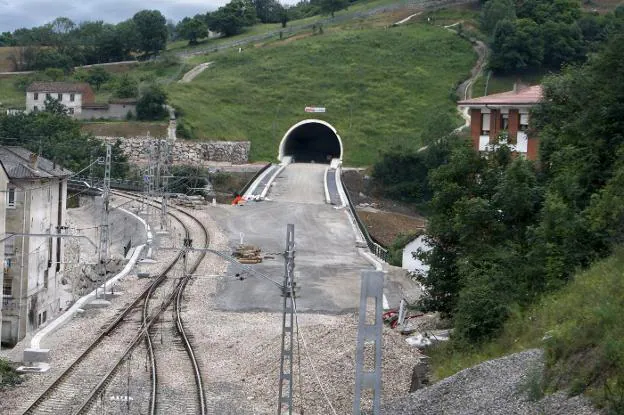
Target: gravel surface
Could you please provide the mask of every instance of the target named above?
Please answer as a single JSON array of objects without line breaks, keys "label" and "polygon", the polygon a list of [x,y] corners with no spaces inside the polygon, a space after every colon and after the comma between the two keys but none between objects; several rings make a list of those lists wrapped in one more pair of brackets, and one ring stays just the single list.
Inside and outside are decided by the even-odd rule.
[{"label": "gravel surface", "polygon": [[[214,299],[219,280],[229,278],[223,275],[228,265],[216,257],[208,257],[196,273],[197,277],[186,290],[187,305],[184,320],[187,331],[193,334],[193,341],[200,359],[210,413],[221,414],[275,414],[277,403],[281,337],[281,313],[248,312],[242,313],[221,311],[216,307]],[[338,315],[307,313],[298,316],[299,329],[303,336],[295,350],[294,367],[295,379],[294,393],[297,413],[320,414],[332,413],[328,400],[339,414],[351,413],[355,368],[354,363],[357,329],[357,317],[354,313]],[[421,356],[417,349],[411,348],[396,331],[384,329],[383,382],[383,400],[407,393],[411,380],[412,368]],[[211,232],[211,247],[221,250],[227,248],[227,238],[210,217],[208,210],[195,212]],[[327,393],[326,400],[322,389]]]},{"label": "gravel surface", "polygon": [[534,380],[532,373],[539,372],[543,367],[543,353],[539,350],[535,349],[492,360],[462,371],[431,386],[417,391],[404,398],[384,404],[381,412],[388,415],[397,414],[440,414],[451,415],[455,414],[470,415],[474,414],[505,415],[515,414],[522,415],[558,414],[573,415],[584,415],[601,414],[582,397],[568,398],[562,393],[549,396],[537,402],[529,400],[527,394],[527,385]]}]

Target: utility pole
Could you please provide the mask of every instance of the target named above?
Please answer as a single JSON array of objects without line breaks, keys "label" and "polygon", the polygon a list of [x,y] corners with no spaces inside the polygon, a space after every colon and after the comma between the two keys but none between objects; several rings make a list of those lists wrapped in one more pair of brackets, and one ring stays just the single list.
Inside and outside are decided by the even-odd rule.
[{"label": "utility pole", "polygon": [[[373,389],[373,401],[372,414],[380,415],[381,388],[382,331],[383,327],[382,315],[383,311],[382,303],[384,275],[382,271],[363,271],[361,275],[361,289],[356,356],[355,395],[353,409],[353,414],[358,415],[362,414],[361,405],[362,389]],[[370,342],[374,343],[373,370],[365,369],[365,344]],[[368,311],[367,307],[369,297],[374,299],[374,309]],[[374,318],[372,324],[366,320],[368,312],[373,312]]]},{"label": "utility pole", "polygon": [[294,261],[295,256],[294,241],[294,224],[288,224],[287,229],[286,242],[284,283],[282,289],[283,302],[282,325],[282,332],[280,362],[279,392],[278,403],[278,415],[282,415],[282,411],[290,415],[292,414],[293,400],[292,392],[293,388],[293,339],[294,329],[293,325],[294,319]]},{"label": "utility pole", "polygon": [[[158,184],[161,195],[161,205],[160,228],[161,233],[167,233],[167,214],[168,192],[168,180],[171,176],[170,168],[171,164],[171,143],[167,140],[161,140],[159,143],[158,174]],[[161,152],[161,143],[164,145]]]},{"label": "utility pole", "polygon": [[[104,285],[106,282],[106,263],[109,258],[109,208],[111,165],[111,145],[107,143],[106,150],[104,180],[102,191],[103,206],[102,211],[100,229],[99,254],[99,262],[103,275]],[[106,299],[106,290],[105,285],[103,286],[104,299]],[[97,296],[97,287],[96,289],[96,298]]]}]

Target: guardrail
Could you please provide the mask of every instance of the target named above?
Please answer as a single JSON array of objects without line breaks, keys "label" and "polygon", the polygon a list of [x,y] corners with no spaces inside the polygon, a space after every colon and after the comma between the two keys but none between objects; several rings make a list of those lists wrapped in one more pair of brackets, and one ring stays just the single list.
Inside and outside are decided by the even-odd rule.
[{"label": "guardrail", "polygon": [[250,187],[257,178],[272,165],[272,163],[268,163],[255,173],[252,177],[245,185],[239,193],[241,196],[245,194]]},{"label": "guardrail", "polygon": [[357,224],[357,225],[365,239],[365,240],[370,251],[379,258],[385,262],[387,262],[388,256],[388,250],[379,243],[371,236],[366,227],[360,218],[352,201],[347,188],[342,180],[342,168],[340,174],[340,180],[346,196],[349,208]]}]

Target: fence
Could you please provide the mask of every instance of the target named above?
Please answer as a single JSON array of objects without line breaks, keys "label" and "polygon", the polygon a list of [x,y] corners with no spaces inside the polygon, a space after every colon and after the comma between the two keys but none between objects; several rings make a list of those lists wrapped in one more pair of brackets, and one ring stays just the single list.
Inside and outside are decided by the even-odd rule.
[{"label": "fence", "polygon": [[385,262],[387,262],[388,256],[388,250],[376,241],[369,233],[365,225],[361,220],[352,201],[348,190],[342,181],[342,169],[341,171],[340,178],[343,189],[348,201],[348,206],[357,224],[357,225],[365,239],[365,240],[370,251],[379,258]]}]

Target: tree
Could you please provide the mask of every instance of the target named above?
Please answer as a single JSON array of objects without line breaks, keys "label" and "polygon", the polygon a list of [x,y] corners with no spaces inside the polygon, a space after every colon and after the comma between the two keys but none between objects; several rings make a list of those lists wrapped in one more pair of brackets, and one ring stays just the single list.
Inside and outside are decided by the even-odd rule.
[{"label": "tree", "polygon": [[544,59],[544,46],[539,26],[533,21],[526,19],[518,19],[514,21],[505,20],[500,21],[496,26],[491,46],[492,51],[489,64],[490,68],[496,72],[513,72],[540,67]]},{"label": "tree", "polygon": [[276,23],[281,21],[280,12],[283,7],[278,1],[274,0],[253,0],[253,4],[255,9],[258,20],[263,23]]},{"label": "tree", "polygon": [[132,19],[135,25],[138,37],[138,49],[142,51],[147,55],[155,53],[165,49],[168,35],[165,17],[157,10],[142,10],[134,15]]},{"label": "tree", "polygon": [[208,37],[208,28],[205,22],[197,18],[189,18],[187,17],[180,21],[176,28],[176,32],[180,37],[189,41],[189,45],[193,45],[198,43],[198,39]]},{"label": "tree", "polygon": [[114,91],[115,97],[120,98],[136,98],[138,95],[138,82],[133,78],[127,74],[123,74],[120,78],[117,79],[117,85]]},{"label": "tree", "polygon": [[334,19],[335,12],[345,9],[347,9],[349,4],[348,0],[320,0],[319,3],[320,9],[322,14],[329,15]]},{"label": "tree", "polygon": [[160,120],[167,116],[168,113],[164,106],[165,106],[167,99],[166,93],[158,86],[154,84],[150,86],[145,90],[137,103],[136,111],[138,120]]},{"label": "tree", "polygon": [[88,83],[96,88],[96,91],[99,91],[102,84],[103,84],[111,79],[111,75],[107,71],[101,67],[97,67],[90,70],[87,76],[86,80]]},{"label": "tree", "polygon": [[128,55],[132,52],[141,51],[141,40],[137,25],[134,19],[130,19],[118,23],[115,27],[115,36],[110,39],[120,42],[118,44],[124,56]]},{"label": "tree", "polygon": [[244,27],[250,26],[255,23],[256,15],[255,9],[252,2],[248,0],[232,0],[232,1],[214,12],[206,15],[207,24],[210,29],[215,32],[221,33],[225,36],[230,36],[240,33]]},{"label": "tree", "polygon": [[286,28],[287,24],[289,20],[289,9],[285,7],[280,5],[279,13],[279,17],[282,28]]},{"label": "tree", "polygon": [[497,24],[502,20],[508,20],[512,21],[516,19],[515,4],[513,0],[489,0],[482,8],[480,19],[480,26],[483,31],[488,34],[493,34]]},{"label": "tree", "polygon": [[46,99],[44,103],[44,111],[58,115],[63,115],[67,116],[68,112],[67,108],[56,99],[51,97]]},{"label": "tree", "polygon": [[0,46],[4,47],[9,46],[15,46],[16,44],[15,40],[12,33],[10,32],[2,32],[0,35]]},{"label": "tree", "polygon": [[[64,114],[59,104],[50,102],[49,110],[28,114],[6,115],[0,114],[0,136],[7,137],[13,137],[17,139],[11,144],[22,146],[37,153],[41,152],[42,156],[51,160],[74,172],[80,171],[89,165],[90,160],[106,154],[104,142],[81,132],[81,123]],[[128,170],[127,158],[122,153],[120,147],[117,145],[112,147],[112,154],[114,162],[112,174],[116,177],[122,177]],[[35,136],[38,140],[32,140]]]},{"label": "tree", "polygon": [[544,66],[559,70],[563,64],[570,63],[579,62],[585,59],[585,54],[584,41],[581,30],[576,23],[569,24],[550,21],[542,25],[541,29],[544,45],[544,58],[543,62]]}]

